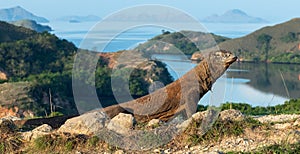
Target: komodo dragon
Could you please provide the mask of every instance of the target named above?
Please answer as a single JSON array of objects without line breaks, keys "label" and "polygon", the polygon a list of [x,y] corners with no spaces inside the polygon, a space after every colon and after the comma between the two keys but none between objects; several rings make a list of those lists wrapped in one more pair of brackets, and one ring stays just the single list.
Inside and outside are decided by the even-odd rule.
[{"label": "komodo dragon", "polygon": [[209,52],[206,57],[202,59],[200,63],[180,78],[172,83],[147,95],[137,99],[123,103],[107,107],[99,110],[103,111],[111,118],[122,112],[128,112],[134,115],[136,121],[141,122],[146,122],[152,119],[159,119],[164,121],[168,121],[177,114],[185,112],[186,116],[190,117],[197,110],[197,104],[202,96],[210,90],[213,84],[226,70],[232,63],[236,61],[237,57],[232,54],[231,52],[223,50],[219,50],[217,51]]}]

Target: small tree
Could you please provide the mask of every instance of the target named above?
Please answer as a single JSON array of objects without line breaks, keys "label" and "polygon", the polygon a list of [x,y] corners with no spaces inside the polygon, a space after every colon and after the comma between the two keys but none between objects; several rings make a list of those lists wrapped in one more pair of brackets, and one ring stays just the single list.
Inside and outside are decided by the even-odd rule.
[{"label": "small tree", "polygon": [[258,48],[262,50],[265,54],[265,59],[266,63],[268,61],[268,57],[270,46],[270,42],[272,38],[273,37],[267,34],[262,34],[258,36],[257,40],[258,44]]}]

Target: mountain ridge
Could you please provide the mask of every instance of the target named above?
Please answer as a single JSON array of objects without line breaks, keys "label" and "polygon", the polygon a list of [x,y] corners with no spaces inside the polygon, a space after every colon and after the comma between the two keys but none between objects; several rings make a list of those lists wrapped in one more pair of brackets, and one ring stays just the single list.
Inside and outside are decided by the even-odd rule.
[{"label": "mountain ridge", "polygon": [[51,27],[47,26],[48,25],[43,25],[39,24],[35,21],[34,20],[24,19],[25,20],[21,20],[10,22],[14,25],[23,27],[39,32],[52,31]]},{"label": "mountain ridge", "polygon": [[207,17],[201,20],[201,21],[211,23],[268,23],[268,21],[264,19],[257,17],[253,17],[248,15],[248,14],[241,10],[237,9],[234,9],[230,10],[221,15],[219,15],[215,14]]},{"label": "mountain ridge", "polygon": [[34,15],[34,14],[28,11],[20,6],[17,6],[15,7],[3,9],[0,9],[0,20],[9,22],[14,21],[22,20],[24,19],[35,20],[36,22],[43,23],[47,23],[50,21],[46,19],[46,18]]},{"label": "mountain ridge", "polygon": [[[243,37],[229,40],[219,43],[218,46],[221,49],[229,50],[233,52],[238,56],[241,61],[260,62],[287,63],[300,63],[300,28],[299,30],[300,22],[300,18],[295,18],[286,22],[278,24],[271,26],[267,26],[257,30]],[[195,53],[191,58],[197,59],[200,53]]]}]

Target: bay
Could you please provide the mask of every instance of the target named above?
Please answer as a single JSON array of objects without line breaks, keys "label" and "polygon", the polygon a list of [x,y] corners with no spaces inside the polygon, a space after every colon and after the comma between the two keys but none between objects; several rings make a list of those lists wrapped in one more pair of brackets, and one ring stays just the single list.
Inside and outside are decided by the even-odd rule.
[{"label": "bay", "polygon": [[[235,63],[228,70],[215,84],[213,91],[204,96],[199,103],[205,105],[218,105],[226,102],[247,103],[256,106],[266,106],[282,104],[291,98],[300,98],[299,71],[300,73],[299,65],[272,64],[264,65],[266,64]],[[157,35],[161,34],[163,28],[159,27],[144,27],[128,29],[117,35],[115,35],[114,29],[103,31],[97,31],[105,37],[96,39],[85,37],[88,33],[98,22],[71,23],[54,21],[56,22],[50,22],[50,26],[54,29],[53,33],[59,37],[71,41],[79,48],[83,39],[90,39],[96,43],[105,43],[106,46],[103,52],[112,52],[126,49],[130,49],[136,46],[140,43],[147,41]],[[235,38],[244,36],[258,29],[273,24],[227,24],[203,23],[203,24],[207,31],[230,38]],[[174,79],[177,79],[195,66],[196,65],[189,61],[189,57],[182,55],[156,55],[156,58],[167,64],[167,68]],[[109,43],[107,43],[107,39],[111,39]]]},{"label": "bay", "polygon": [[[272,64],[240,63],[235,62],[222,77],[220,77],[214,85],[218,89],[215,93],[214,91],[208,93],[200,100],[199,104],[206,105],[215,105],[217,106],[223,103],[229,102],[240,103],[247,103],[256,106],[272,106],[282,104],[286,101],[293,98],[300,98],[300,65],[286,64]],[[192,62],[187,60],[189,58],[182,55],[153,55],[158,60],[160,60],[166,64],[169,71],[175,80],[179,78],[195,66]]]}]

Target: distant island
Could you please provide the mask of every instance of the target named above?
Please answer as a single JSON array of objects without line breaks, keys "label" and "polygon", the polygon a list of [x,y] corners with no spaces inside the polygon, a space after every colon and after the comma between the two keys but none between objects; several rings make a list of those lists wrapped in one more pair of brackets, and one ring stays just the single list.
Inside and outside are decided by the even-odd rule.
[{"label": "distant island", "polygon": [[28,20],[27,19],[23,20],[15,21],[11,22],[13,25],[20,26],[33,30],[39,32],[52,31],[51,27],[47,26],[48,25],[44,25],[38,24],[36,21],[32,20]]},{"label": "distant island", "polygon": [[73,15],[75,16],[66,16],[56,19],[59,21],[67,21],[71,23],[75,23],[86,22],[96,21],[100,21],[101,19],[100,17],[93,15],[81,16],[77,16]]},{"label": "distant island", "polygon": [[258,17],[254,17],[250,16],[246,13],[238,9],[232,9],[234,10],[230,10],[221,15],[217,15],[215,14],[207,17],[200,21],[206,22],[213,23],[268,23],[268,21],[264,19]]},{"label": "distant island", "polygon": [[22,20],[26,19],[29,20],[33,20],[39,23],[47,23],[50,21],[46,19],[47,18],[37,16],[28,11],[23,8],[19,6],[16,7],[4,9],[0,9],[0,20],[9,22],[14,21]]}]

